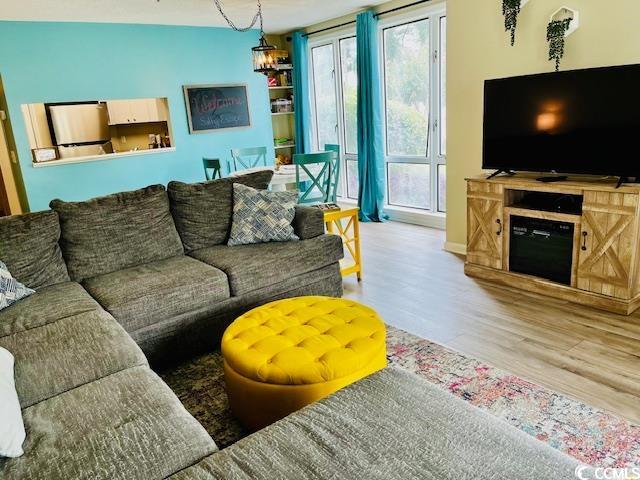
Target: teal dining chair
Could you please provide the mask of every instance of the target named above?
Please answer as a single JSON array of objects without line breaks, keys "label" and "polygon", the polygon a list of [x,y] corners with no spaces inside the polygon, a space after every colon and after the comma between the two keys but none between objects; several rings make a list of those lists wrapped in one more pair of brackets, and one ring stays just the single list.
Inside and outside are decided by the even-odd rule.
[{"label": "teal dining chair", "polygon": [[[294,154],[293,161],[296,167],[296,182],[299,192],[298,203],[327,203],[329,200],[332,164],[335,152],[319,152],[321,153],[301,154]],[[307,178],[301,180],[303,173]]]},{"label": "teal dining chair", "polygon": [[341,164],[340,149],[340,145],[336,144],[325,144],[324,150],[330,152],[335,152],[332,163],[331,168],[331,178],[329,186],[329,202],[337,203],[338,190],[340,179],[340,170]]},{"label": "teal dining chair", "polygon": [[203,160],[203,166],[206,180],[210,180],[218,178],[222,178],[222,173],[220,160],[216,158],[209,158],[203,157],[202,162]]},{"label": "teal dining chair", "polygon": [[240,148],[231,150],[231,154],[233,161],[233,166],[235,171],[254,168],[261,166],[267,167],[266,157],[267,155],[267,147],[254,147],[252,148]]}]

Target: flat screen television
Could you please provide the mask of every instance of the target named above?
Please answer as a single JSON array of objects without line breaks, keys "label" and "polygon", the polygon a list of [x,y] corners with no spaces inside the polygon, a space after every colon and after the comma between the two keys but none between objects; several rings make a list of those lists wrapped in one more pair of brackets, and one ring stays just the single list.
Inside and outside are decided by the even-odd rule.
[{"label": "flat screen television", "polygon": [[640,177],[640,64],[541,74],[485,81],[484,105],[483,169],[604,175],[627,177]]}]

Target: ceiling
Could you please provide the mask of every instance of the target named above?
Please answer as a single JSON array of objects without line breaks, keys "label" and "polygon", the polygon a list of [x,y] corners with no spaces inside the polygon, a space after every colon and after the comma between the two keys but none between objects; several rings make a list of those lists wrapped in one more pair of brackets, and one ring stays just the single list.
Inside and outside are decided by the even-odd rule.
[{"label": "ceiling", "polygon": [[[227,26],[214,4],[213,0],[19,0],[1,0],[0,20],[37,21],[58,21],[124,23],[206,26]],[[360,10],[364,7],[383,3],[388,0],[263,0],[264,29],[268,33],[282,33],[328,20]],[[244,26],[250,22],[256,11],[256,0],[223,0],[222,5],[228,17],[238,26]]]}]

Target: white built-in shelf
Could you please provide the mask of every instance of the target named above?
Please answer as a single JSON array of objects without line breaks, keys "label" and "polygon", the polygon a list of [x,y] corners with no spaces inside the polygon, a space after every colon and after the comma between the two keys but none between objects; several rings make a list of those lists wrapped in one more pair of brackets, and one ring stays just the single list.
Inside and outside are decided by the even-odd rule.
[{"label": "white built-in shelf", "polygon": [[282,90],[291,89],[294,87],[290,85],[288,86],[278,86],[268,87],[270,91],[271,90]]},{"label": "white built-in shelf", "polygon": [[556,10],[550,17],[550,21],[557,21],[567,19],[571,19],[568,30],[565,32],[564,36],[567,37],[577,30],[580,24],[579,11],[573,9],[569,7],[563,6]]},{"label": "white built-in shelf", "polygon": [[294,148],[295,146],[295,144],[287,144],[283,145],[276,145],[275,144],[274,149],[281,149]]},{"label": "white built-in shelf", "polygon": [[272,116],[292,115],[295,113],[293,112],[278,112],[276,113],[272,113]]}]

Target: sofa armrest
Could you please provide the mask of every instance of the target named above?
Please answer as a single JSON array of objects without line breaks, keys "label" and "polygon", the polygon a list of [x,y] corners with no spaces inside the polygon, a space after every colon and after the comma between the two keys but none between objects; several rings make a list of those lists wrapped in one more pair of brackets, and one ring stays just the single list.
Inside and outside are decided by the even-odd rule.
[{"label": "sofa armrest", "polygon": [[295,216],[293,221],[293,225],[295,233],[301,240],[309,239],[317,237],[325,233],[324,214],[320,209],[312,207],[297,205],[295,211]]}]

